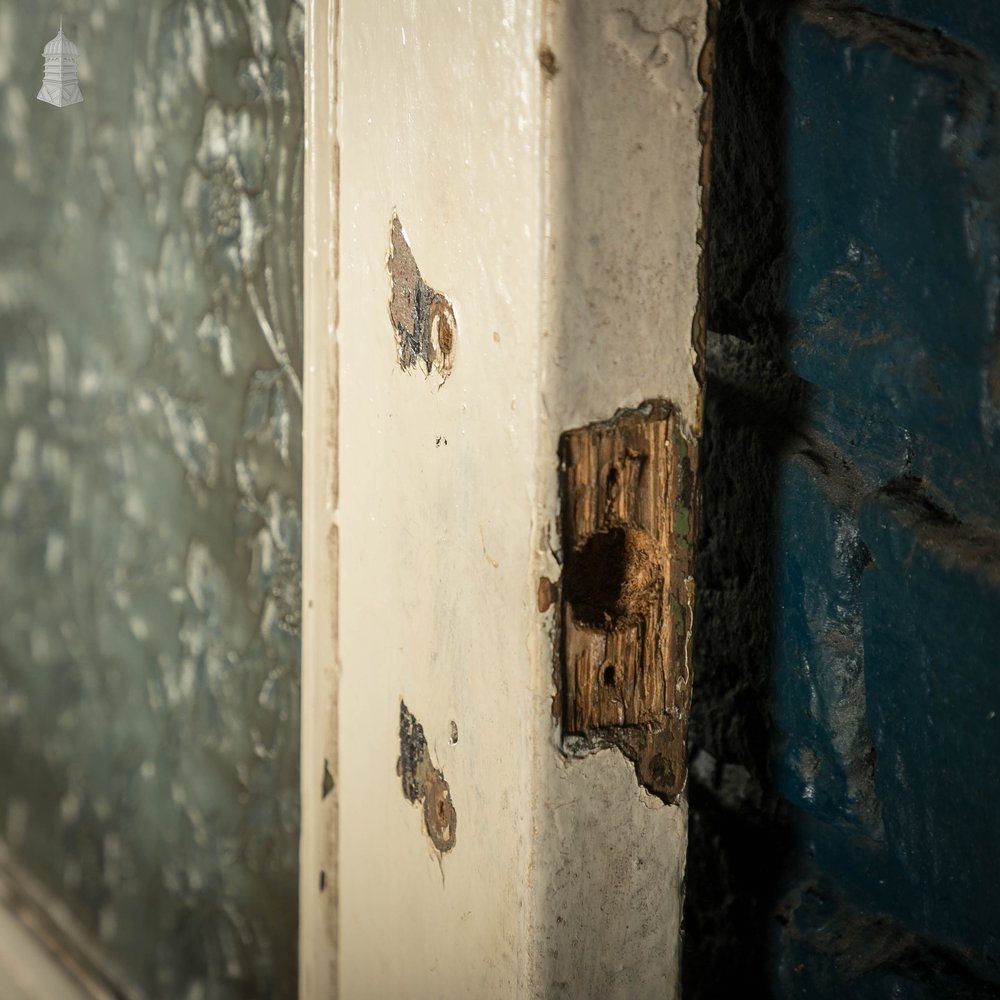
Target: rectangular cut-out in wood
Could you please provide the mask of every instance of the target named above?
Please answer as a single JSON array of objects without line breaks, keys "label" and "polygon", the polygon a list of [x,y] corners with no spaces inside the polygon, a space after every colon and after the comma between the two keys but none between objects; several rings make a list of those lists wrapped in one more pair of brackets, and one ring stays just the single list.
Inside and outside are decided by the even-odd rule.
[{"label": "rectangular cut-out in wood", "polygon": [[619,413],[611,420],[564,432],[560,442],[564,567],[561,626],[563,732],[618,746],[635,764],[640,781],[651,791],[670,801],[683,790],[686,777],[685,738],[690,696],[690,630],[693,603],[692,552],[694,533],[693,474],[694,444],[684,430],[673,406],[659,399]]}]

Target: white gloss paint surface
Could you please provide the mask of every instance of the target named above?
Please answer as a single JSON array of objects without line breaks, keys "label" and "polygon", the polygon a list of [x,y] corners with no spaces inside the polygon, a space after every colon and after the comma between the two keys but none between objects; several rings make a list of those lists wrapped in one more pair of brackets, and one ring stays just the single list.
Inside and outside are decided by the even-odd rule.
[{"label": "white gloss paint surface", "polygon": [[[538,399],[540,87],[534,77],[538,11],[524,4],[506,29],[495,3],[401,6],[353,2],[342,5],[340,136],[341,145],[340,412],[340,649],[339,728],[340,987],[342,997],[508,997],[526,990],[529,906],[525,895],[531,865],[532,663],[528,640],[538,623],[531,604],[532,522],[537,423],[530,401]],[[423,279],[450,299],[458,321],[454,368],[447,382],[399,367],[388,314],[389,282],[386,266],[391,212],[397,211]],[[400,698],[423,725],[433,761],[448,780],[457,815],[457,845],[440,860],[422,826],[422,811],[404,798],[397,772]],[[460,731],[457,745],[448,740],[452,720]]]},{"label": "white gloss paint surface", "polygon": [[[705,36],[703,0],[639,4],[624,21],[615,3],[466,2],[459,5],[340,2],[336,136],[340,151],[335,370],[325,374],[330,413],[307,397],[306,427],[336,434],[336,523],[339,548],[306,553],[306,598],[324,589],[318,563],[335,559],[336,654],[327,657],[323,685],[315,678],[322,627],[306,619],[306,694],[337,688],[330,715],[304,707],[303,774],[335,727],[337,889],[318,902],[309,864],[324,851],[320,804],[305,805],[303,865],[303,975],[322,964],[319,951],[334,948],[340,997],[662,997],[676,994],[686,806],[666,806],[638,787],[632,767],[614,750],[571,759],[562,755],[551,712],[554,608],[541,614],[535,605],[539,575],[556,579],[558,434],[654,396],[668,397],[695,426],[699,401],[691,340],[697,300],[701,88],[693,70]],[[423,279],[452,303],[458,324],[453,369],[447,381],[399,367],[388,312],[391,213],[397,212]],[[448,781],[457,816],[457,846],[439,857],[425,832],[421,810],[404,798],[397,772],[400,699],[424,726],[431,759]],[[324,544],[324,530],[308,527],[312,488],[307,460],[307,546]],[[538,60],[543,44],[554,51],[558,72],[549,81]],[[334,913],[337,935],[315,932]]]}]

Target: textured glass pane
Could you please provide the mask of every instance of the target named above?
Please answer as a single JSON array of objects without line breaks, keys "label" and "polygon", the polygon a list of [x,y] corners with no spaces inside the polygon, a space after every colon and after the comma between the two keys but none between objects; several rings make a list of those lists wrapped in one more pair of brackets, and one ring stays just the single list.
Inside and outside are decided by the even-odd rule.
[{"label": "textured glass pane", "polygon": [[[301,3],[275,0],[66,0],[62,11],[46,2],[0,1],[0,833],[16,855],[68,902],[140,988],[155,998],[292,997],[295,992],[298,808],[298,675],[300,596],[302,91],[304,18]],[[82,103],[60,108],[36,99],[43,76],[42,48],[58,31],[60,14],[78,53]]]}]

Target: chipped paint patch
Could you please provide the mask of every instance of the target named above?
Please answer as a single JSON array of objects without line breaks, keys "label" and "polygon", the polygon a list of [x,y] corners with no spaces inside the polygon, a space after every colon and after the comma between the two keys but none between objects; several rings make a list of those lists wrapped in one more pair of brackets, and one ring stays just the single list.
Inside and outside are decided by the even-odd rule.
[{"label": "chipped paint patch", "polygon": [[441,376],[442,385],[452,370],[457,329],[454,311],[448,299],[423,280],[398,216],[393,212],[390,231],[390,250],[387,262],[391,283],[389,314],[396,338],[398,363],[403,370],[423,367],[427,376],[435,369]]},{"label": "chipped paint patch", "polygon": [[[400,756],[397,763],[397,774],[401,778],[404,797],[412,803],[422,803],[426,831],[435,848],[442,854],[455,846],[457,818],[448,783],[441,772],[432,763],[422,726],[401,700],[399,733],[400,743]],[[457,742],[457,726],[452,722],[453,742]]]}]

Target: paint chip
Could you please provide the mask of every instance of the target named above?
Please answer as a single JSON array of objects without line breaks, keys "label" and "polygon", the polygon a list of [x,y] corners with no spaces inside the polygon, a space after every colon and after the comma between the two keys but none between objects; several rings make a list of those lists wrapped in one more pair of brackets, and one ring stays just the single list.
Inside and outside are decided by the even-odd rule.
[{"label": "paint chip", "polygon": [[435,848],[442,854],[455,846],[457,818],[448,783],[441,772],[433,765],[422,726],[401,700],[399,729],[400,753],[397,763],[397,774],[401,778],[403,795],[410,803],[422,803],[426,831]]},{"label": "paint chip", "polygon": [[435,369],[441,376],[441,386],[451,373],[455,349],[456,323],[454,311],[448,299],[425,282],[421,276],[398,216],[393,212],[390,231],[390,250],[387,262],[391,283],[389,313],[397,344],[397,360],[402,370],[423,367],[428,377]]}]

